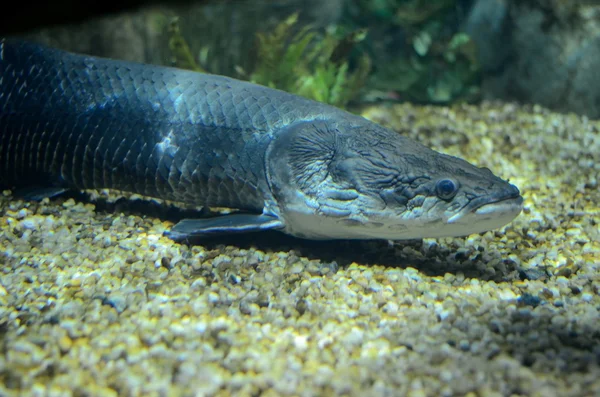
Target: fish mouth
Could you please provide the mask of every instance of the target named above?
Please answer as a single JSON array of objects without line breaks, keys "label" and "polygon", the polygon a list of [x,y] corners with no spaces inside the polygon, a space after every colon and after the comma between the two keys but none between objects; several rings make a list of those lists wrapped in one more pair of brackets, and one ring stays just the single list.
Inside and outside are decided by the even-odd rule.
[{"label": "fish mouth", "polygon": [[492,201],[487,198],[480,198],[477,203],[472,203],[458,213],[449,218],[447,224],[453,224],[470,225],[477,229],[485,230],[489,230],[501,227],[513,220],[522,211],[523,205],[523,198],[519,195],[515,196],[502,198]]},{"label": "fish mouth", "polygon": [[515,216],[522,211],[523,198],[519,196],[519,197],[507,199],[502,200],[485,204],[477,208],[473,213],[479,216],[497,215],[507,213],[511,213],[516,212]]}]

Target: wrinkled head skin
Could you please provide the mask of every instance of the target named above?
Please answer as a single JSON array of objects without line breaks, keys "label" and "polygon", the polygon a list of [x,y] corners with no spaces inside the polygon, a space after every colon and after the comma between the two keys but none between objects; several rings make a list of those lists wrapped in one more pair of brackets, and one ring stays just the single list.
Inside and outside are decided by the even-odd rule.
[{"label": "wrinkled head skin", "polygon": [[304,121],[289,126],[270,144],[266,160],[267,177],[273,198],[268,210],[284,221],[285,232],[300,237],[314,239],[383,239],[392,240],[461,236],[483,232],[504,226],[516,217],[522,209],[522,198],[517,188],[496,176],[489,169],[476,167],[461,159],[436,152],[398,134],[370,122],[350,122]]}]

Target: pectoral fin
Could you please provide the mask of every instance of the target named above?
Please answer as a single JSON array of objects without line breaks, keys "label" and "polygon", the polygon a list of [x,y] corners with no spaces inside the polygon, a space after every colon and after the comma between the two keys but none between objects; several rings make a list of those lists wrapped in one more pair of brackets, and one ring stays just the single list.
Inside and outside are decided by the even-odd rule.
[{"label": "pectoral fin", "polygon": [[26,200],[35,201],[40,201],[46,198],[52,198],[58,196],[67,191],[67,189],[62,187],[40,187],[34,186],[32,187],[20,188],[14,191],[15,197],[21,197]]},{"label": "pectoral fin", "polygon": [[165,231],[164,235],[174,240],[178,241],[193,237],[204,237],[240,233],[255,232],[269,230],[274,230],[283,228],[283,224],[281,220],[273,216],[261,214],[262,215],[248,214],[234,214],[202,219],[184,219],[172,227],[170,231]]}]

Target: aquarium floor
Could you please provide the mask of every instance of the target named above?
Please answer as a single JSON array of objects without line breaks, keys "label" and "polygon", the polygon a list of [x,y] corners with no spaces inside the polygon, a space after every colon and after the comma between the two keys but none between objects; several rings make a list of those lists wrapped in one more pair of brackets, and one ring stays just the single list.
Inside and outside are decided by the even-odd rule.
[{"label": "aquarium floor", "polygon": [[507,103],[447,108],[401,105],[364,109],[365,116],[396,129],[438,149],[489,168],[519,186],[525,198],[524,212],[504,229],[470,237],[406,242],[310,242],[270,233],[178,245],[160,235],[173,222],[123,201],[100,207],[103,191],[95,198],[61,198],[34,204],[16,199],[7,191],[0,199],[1,214],[0,321],[0,395],[79,396],[274,395],[543,396],[600,396],[600,124],[575,115],[559,115],[538,107],[521,107]]}]

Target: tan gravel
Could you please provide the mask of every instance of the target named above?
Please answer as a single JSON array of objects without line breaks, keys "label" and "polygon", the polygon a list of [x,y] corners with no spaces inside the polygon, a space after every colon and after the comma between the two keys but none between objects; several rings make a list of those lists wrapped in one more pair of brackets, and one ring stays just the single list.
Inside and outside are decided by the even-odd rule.
[{"label": "tan gravel", "polygon": [[525,198],[525,211],[505,229],[468,237],[404,242],[309,242],[271,233],[204,241],[191,246],[176,244],[161,235],[172,223],[172,213],[146,201],[116,201],[78,195],[33,203],[14,198],[8,191],[0,199],[0,278],[0,395],[73,396],[174,396],[178,395],[257,396],[371,395],[444,396],[600,396],[600,123],[577,116],[554,114],[542,108],[505,104],[445,108],[402,105],[364,109],[364,115],[438,149],[489,168],[519,186]]}]

